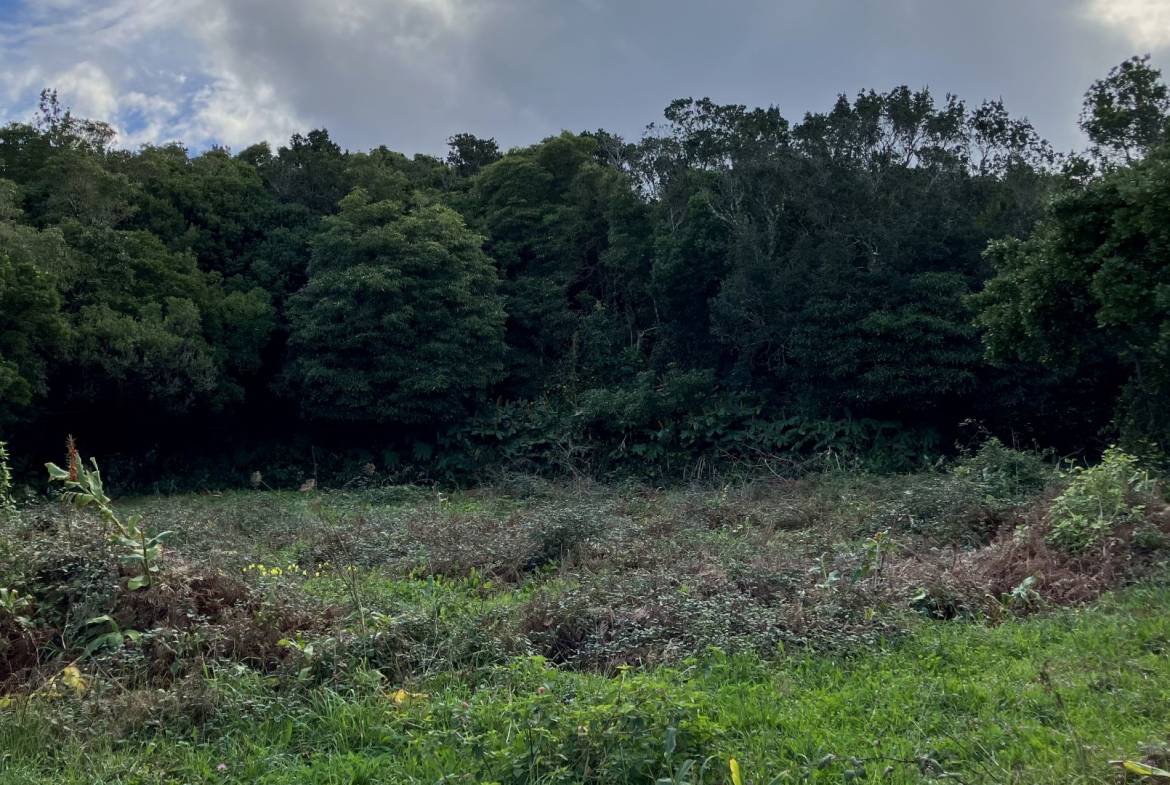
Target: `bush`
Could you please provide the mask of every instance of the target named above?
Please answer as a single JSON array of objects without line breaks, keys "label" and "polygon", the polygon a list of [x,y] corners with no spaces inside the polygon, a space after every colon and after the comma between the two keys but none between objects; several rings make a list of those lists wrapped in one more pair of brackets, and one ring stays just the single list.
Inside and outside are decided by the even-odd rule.
[{"label": "bush", "polygon": [[957,461],[951,473],[955,476],[969,480],[977,485],[985,500],[994,506],[1020,504],[1043,489],[1056,478],[1055,468],[1040,455],[1007,447],[998,439],[992,436],[976,452]]},{"label": "bush", "polygon": [[880,507],[874,526],[878,530],[887,527],[922,535],[935,542],[956,545],[985,545],[1009,519],[1012,512],[1034,498],[1057,477],[1056,469],[1040,455],[1014,450],[992,437],[975,452],[961,457],[947,472],[925,472],[898,478],[894,489],[901,492]]},{"label": "bush", "polygon": [[337,609],[300,594],[255,591],[241,577],[207,565],[198,565],[173,552],[168,555],[166,570],[153,575],[150,585],[129,589],[121,562],[123,550],[97,522],[91,510],[78,510],[58,504],[26,507],[0,523],[0,586],[20,601],[20,618],[0,608],[0,695],[35,689],[59,672],[64,663],[95,670],[125,686],[163,686],[219,662],[237,662],[264,671],[274,671],[289,653],[278,642],[295,634],[319,634],[334,627]]},{"label": "bush", "polygon": [[1123,525],[1140,522],[1146,506],[1138,502],[1153,491],[1154,484],[1147,472],[1139,467],[1137,459],[1116,447],[1110,447],[1103,456],[1099,465],[1089,468],[1077,467],[1073,469],[1071,482],[1062,494],[1055,499],[1051,508],[1051,527],[1048,537],[1050,544],[1070,552],[1080,552],[1099,543]]}]

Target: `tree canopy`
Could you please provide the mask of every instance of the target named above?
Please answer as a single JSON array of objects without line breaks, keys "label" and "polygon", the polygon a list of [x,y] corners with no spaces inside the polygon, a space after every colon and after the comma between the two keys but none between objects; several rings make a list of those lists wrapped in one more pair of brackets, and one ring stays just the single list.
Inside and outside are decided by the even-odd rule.
[{"label": "tree canopy", "polygon": [[37,119],[0,128],[0,435],[31,452],[68,429],[137,457],[191,450],[216,453],[231,477],[263,452],[256,445],[322,445],[384,464],[455,476],[492,466],[676,476],[701,462],[830,451],[889,455],[892,466],[950,446],[972,420],[987,432],[1065,449],[1121,437],[1166,449],[1170,434],[1164,403],[1170,393],[1170,91],[1147,57],[1129,59],[1088,88],[1080,124],[1092,145],[1082,154],[1060,155],[999,100],[976,104],[905,87],[840,96],[823,111],[789,119],[779,110],[681,98],[636,142],[602,130],[564,133],[505,152],[493,139],[456,133],[446,157],[344,149],[322,128],[295,135],[284,145],[192,152],[178,144],[118,150],[110,125],[74,116],[47,90]]}]

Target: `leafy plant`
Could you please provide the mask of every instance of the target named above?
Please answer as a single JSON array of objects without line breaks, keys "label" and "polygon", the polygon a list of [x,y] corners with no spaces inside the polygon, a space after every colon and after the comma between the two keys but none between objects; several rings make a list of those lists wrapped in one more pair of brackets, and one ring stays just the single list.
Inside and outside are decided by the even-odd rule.
[{"label": "leafy plant", "polygon": [[31,627],[31,621],[28,614],[33,604],[33,598],[14,589],[0,586],[0,611],[12,617],[21,627]]},{"label": "leafy plant", "polygon": [[1110,447],[1104,454],[1100,463],[1090,468],[1077,467],[1073,469],[1071,482],[1064,492],[1054,500],[1051,510],[1051,530],[1047,538],[1050,544],[1070,552],[1080,552],[1100,542],[1123,524],[1139,522],[1146,507],[1136,502],[1142,495],[1150,493],[1154,486],[1148,472],[1139,467],[1137,458],[1116,447]]},{"label": "leafy plant", "polygon": [[0,515],[9,514],[15,510],[15,503],[12,497],[12,477],[6,443],[0,440]]},{"label": "leafy plant", "polygon": [[880,580],[880,573],[886,558],[886,552],[889,548],[889,530],[884,530],[867,539],[863,545],[861,559],[851,575],[851,581],[855,584],[872,577],[874,585]]},{"label": "leafy plant", "polygon": [[166,531],[153,534],[142,524],[142,515],[130,515],[124,519],[113,509],[110,497],[106,495],[96,459],[90,458],[91,468],[86,468],[71,436],[67,442],[68,468],[64,469],[51,462],[45,465],[51,482],[60,482],[64,488],[61,500],[80,509],[93,508],[110,527],[111,540],[123,548],[122,563],[135,568],[135,573],[127,582],[127,589],[134,590],[152,586],[152,576],[158,572],[164,541],[174,532]]},{"label": "leafy plant", "polygon": [[1055,467],[1038,454],[1010,448],[992,436],[973,453],[957,461],[951,472],[954,476],[972,481],[983,494],[988,504],[995,506],[1018,504],[1041,490],[1055,478]]},{"label": "leafy plant", "polygon": [[1170,538],[1155,526],[1147,525],[1136,528],[1131,539],[1131,544],[1136,551],[1149,553],[1162,550],[1170,546]]},{"label": "leafy plant", "polygon": [[141,639],[143,633],[133,630],[123,630],[110,615],[102,615],[91,619],[86,622],[86,632],[88,639],[81,657],[87,657],[103,649],[116,650],[121,648],[127,641],[136,642]]},{"label": "leafy plant", "polygon": [[1036,606],[1042,602],[1042,596],[1034,589],[1038,579],[1034,576],[1028,576],[1005,596],[1005,603],[1012,608],[1027,608]]}]

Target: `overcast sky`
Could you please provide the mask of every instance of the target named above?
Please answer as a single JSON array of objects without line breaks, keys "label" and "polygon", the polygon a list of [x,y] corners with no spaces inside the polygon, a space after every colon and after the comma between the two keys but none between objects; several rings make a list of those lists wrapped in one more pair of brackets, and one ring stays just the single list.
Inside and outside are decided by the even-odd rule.
[{"label": "overcast sky", "polygon": [[194,150],[221,143],[237,150],[262,138],[281,143],[291,132],[324,126],[348,149],[385,145],[404,152],[442,152],[447,136],[463,131],[497,138],[504,147],[534,142],[561,129],[584,130],[602,127],[635,139],[673,97],[710,95],[715,101],[778,106],[789,119],[830,106],[837,93],[905,84],[958,94],[970,103],[1001,96],[1015,114],[1025,115],[1061,150],[1081,145],[1075,125],[1082,94],[1091,81],[1131,54],[1151,52],[1157,65],[1170,70],[1170,0],[0,0],[0,120],[28,120],[41,87],[55,87],[78,114],[111,121],[125,146],[182,139]]}]

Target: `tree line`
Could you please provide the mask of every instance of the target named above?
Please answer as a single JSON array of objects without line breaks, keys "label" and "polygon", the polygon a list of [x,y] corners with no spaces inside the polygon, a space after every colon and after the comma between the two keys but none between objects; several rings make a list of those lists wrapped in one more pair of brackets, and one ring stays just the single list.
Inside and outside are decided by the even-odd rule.
[{"label": "tree line", "polygon": [[47,90],[35,121],[0,128],[0,432],[18,455],[51,456],[66,431],[79,435],[90,451],[118,456],[124,477],[186,476],[194,482],[232,482],[261,467],[275,482],[300,476],[312,462],[442,478],[469,478],[494,469],[678,477],[714,464],[848,454],[894,468],[946,449],[968,429],[1061,450],[1090,448],[1120,438],[1154,452],[1170,445],[1170,100],[1165,82],[1147,58],[1132,58],[1089,87],[1080,124],[1091,145],[1082,153],[1060,154],[999,100],[976,105],[906,87],[839,97],[829,109],[791,121],[776,110],[681,98],[636,142],[602,130],[558,135],[505,153],[490,139],[457,134],[446,157],[342,149],[324,129],[294,136],[284,145],[191,153],[179,143],[119,150],[109,124],[74,116]]}]

